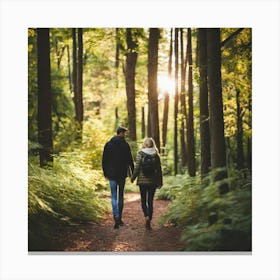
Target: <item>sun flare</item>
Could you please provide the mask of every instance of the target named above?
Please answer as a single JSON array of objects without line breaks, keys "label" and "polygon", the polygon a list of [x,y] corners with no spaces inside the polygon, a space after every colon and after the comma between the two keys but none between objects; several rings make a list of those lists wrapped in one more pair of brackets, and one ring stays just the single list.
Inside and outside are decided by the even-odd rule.
[{"label": "sun flare", "polygon": [[168,75],[164,74],[158,74],[158,86],[159,94],[161,95],[165,95],[163,94],[168,93],[170,95],[174,95],[175,86],[174,79],[170,78]]}]

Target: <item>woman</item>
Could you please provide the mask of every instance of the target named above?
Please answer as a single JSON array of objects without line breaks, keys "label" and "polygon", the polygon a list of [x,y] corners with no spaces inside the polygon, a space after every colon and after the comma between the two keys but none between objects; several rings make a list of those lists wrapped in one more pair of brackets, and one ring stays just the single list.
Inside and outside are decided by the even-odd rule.
[{"label": "woman", "polygon": [[152,138],[146,138],[142,145],[142,150],[138,151],[136,159],[136,165],[133,174],[131,178],[132,183],[137,177],[137,185],[139,185],[141,197],[141,204],[144,215],[146,221],[145,225],[147,229],[151,229],[151,222],[153,214],[153,200],[156,189],[162,187],[162,172],[160,159],[159,154],[154,141]]}]

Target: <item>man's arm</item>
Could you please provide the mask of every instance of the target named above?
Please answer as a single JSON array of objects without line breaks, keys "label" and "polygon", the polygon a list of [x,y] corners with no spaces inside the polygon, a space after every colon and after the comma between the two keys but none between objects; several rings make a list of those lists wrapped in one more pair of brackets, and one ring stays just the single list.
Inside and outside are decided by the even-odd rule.
[{"label": "man's arm", "polygon": [[104,176],[107,178],[107,171],[106,173],[108,158],[108,147],[107,142],[104,147],[102,158],[102,167]]}]

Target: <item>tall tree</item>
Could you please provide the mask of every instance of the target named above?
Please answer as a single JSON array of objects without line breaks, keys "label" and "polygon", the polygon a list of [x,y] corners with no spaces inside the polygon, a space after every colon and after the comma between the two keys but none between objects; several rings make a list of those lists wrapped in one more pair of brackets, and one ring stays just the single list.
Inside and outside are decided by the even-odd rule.
[{"label": "tall tree", "polygon": [[127,101],[128,119],[129,137],[132,141],[136,141],[136,117],[135,96],[135,71],[138,53],[137,55],[137,42],[135,38],[133,38],[132,29],[127,27],[126,32],[127,51],[126,56],[126,64],[125,73]]},{"label": "tall tree", "polygon": [[115,34],[116,42],[116,46],[115,63],[116,79],[116,88],[120,87],[119,86],[118,75],[119,64],[120,60],[120,44],[121,46],[120,41],[119,28],[116,28],[116,36]]},{"label": "tall tree", "polygon": [[239,170],[244,168],[244,164],[245,158],[244,158],[243,139],[243,129],[242,124],[243,122],[242,117],[242,113],[240,103],[240,90],[238,89],[236,89],[236,95],[237,121],[237,133],[236,138],[237,136],[237,167]]},{"label": "tall tree", "polygon": [[174,106],[174,170],[175,176],[178,172],[178,127],[178,119],[177,121],[178,115],[178,59],[179,61],[178,54],[178,28],[175,28],[175,43],[174,47],[175,55],[175,87]]},{"label": "tall tree", "polygon": [[148,100],[149,110],[148,115],[149,113],[148,121],[150,122],[151,134],[152,138],[154,139],[157,146],[160,151],[160,141],[159,128],[158,105],[158,98],[157,83],[158,61],[158,44],[160,33],[159,28],[150,28],[149,31],[148,57]]},{"label": "tall tree", "polygon": [[188,28],[188,36],[187,49],[188,71],[188,111],[189,109],[188,115],[187,128],[188,158],[188,169],[189,175],[193,177],[194,176],[196,175],[196,166],[195,153],[194,132],[193,101],[193,73],[192,66],[193,68],[192,55],[192,37],[191,28]]},{"label": "tall tree", "polygon": [[180,134],[181,154],[182,166],[186,166],[187,162],[187,151],[185,135],[187,117],[186,108],[185,87],[185,81],[186,71],[184,55],[184,42],[183,37],[184,31],[183,33],[183,28],[180,28],[180,48],[181,68],[181,80],[180,101]]},{"label": "tall tree", "polygon": [[75,107],[75,114],[77,115],[76,103],[77,89],[77,41],[76,28],[72,28],[72,57],[73,69],[72,73],[73,89],[74,96],[73,99]]},{"label": "tall tree", "polygon": [[69,45],[66,46],[67,54],[67,58],[68,74],[69,90],[72,94],[73,92],[72,82],[71,73],[71,67],[70,58],[70,54]]},{"label": "tall tree", "polygon": [[199,94],[200,116],[200,137],[201,159],[201,176],[203,177],[209,172],[211,165],[210,139],[209,124],[208,88],[207,85],[207,36],[205,28],[198,28],[198,55],[199,73],[200,77],[199,82]]},{"label": "tall tree", "polygon": [[[167,134],[168,119],[169,109],[169,92],[165,92],[164,95],[164,109],[163,113],[162,132],[162,145],[165,149],[166,144]],[[173,30],[171,27],[170,34],[170,45],[169,50],[168,69],[168,77],[171,78],[172,70],[172,63],[173,45]]]},{"label": "tall tree", "polygon": [[145,125],[145,110],[144,106],[142,106],[141,111],[141,121],[142,119],[141,124],[141,137],[144,138],[145,138],[145,128],[146,130]]},{"label": "tall tree", "polygon": [[78,52],[77,71],[77,88],[76,105],[77,111],[76,118],[78,122],[79,126],[78,128],[79,130],[79,137],[83,136],[82,135],[83,119],[83,72],[83,30],[82,28],[78,28]]},{"label": "tall tree", "polygon": [[75,108],[75,119],[77,123],[77,141],[81,141],[82,137],[83,119],[83,32],[82,28],[78,28],[78,30],[75,28],[72,29],[73,52],[73,72],[72,74],[74,97],[73,99]]},{"label": "tall tree", "polygon": [[[221,58],[220,35],[220,28],[207,28],[207,70],[208,78],[209,100],[210,122],[211,163],[212,169],[221,168],[226,168],[226,156],[225,143],[224,130],[223,107],[222,93],[221,74]],[[223,178],[227,176],[227,172],[220,172],[216,178],[217,180]],[[225,193],[229,190],[227,185],[223,185],[220,189],[220,193]]]},{"label": "tall tree", "polygon": [[51,81],[50,58],[50,51],[49,32],[49,28],[37,28],[37,54],[38,88],[38,141],[41,146],[39,151],[40,159],[40,166],[42,167],[52,163],[53,161],[52,152],[53,148],[52,127],[51,104],[52,104]]},{"label": "tall tree", "polygon": [[[252,168],[252,140],[251,136],[248,136],[247,139],[247,166],[250,171]],[[252,115],[251,100],[250,98],[248,103],[249,119],[249,125],[250,129],[252,129],[252,125],[251,123]]]}]

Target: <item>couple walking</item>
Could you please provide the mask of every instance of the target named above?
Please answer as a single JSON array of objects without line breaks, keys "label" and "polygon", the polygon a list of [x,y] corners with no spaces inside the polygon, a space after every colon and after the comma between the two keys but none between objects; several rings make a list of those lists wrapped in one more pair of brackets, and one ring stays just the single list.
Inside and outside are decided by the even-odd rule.
[{"label": "couple walking", "polygon": [[141,197],[141,204],[145,220],[145,225],[146,229],[151,229],[151,222],[153,214],[153,200],[156,189],[162,187],[162,175],[161,164],[159,154],[154,141],[152,138],[146,138],[142,145],[142,149],[137,154],[135,167],[129,144],[125,140],[126,127],[118,127],[116,131],[117,135],[111,138],[111,140],[105,144],[102,159],[102,166],[104,175],[109,181],[111,192],[111,198],[113,214],[115,223],[114,228],[116,229],[123,225],[122,215],[124,203],[124,192],[125,180],[127,176],[130,176],[132,184],[137,177],[137,185],[139,185]]}]

